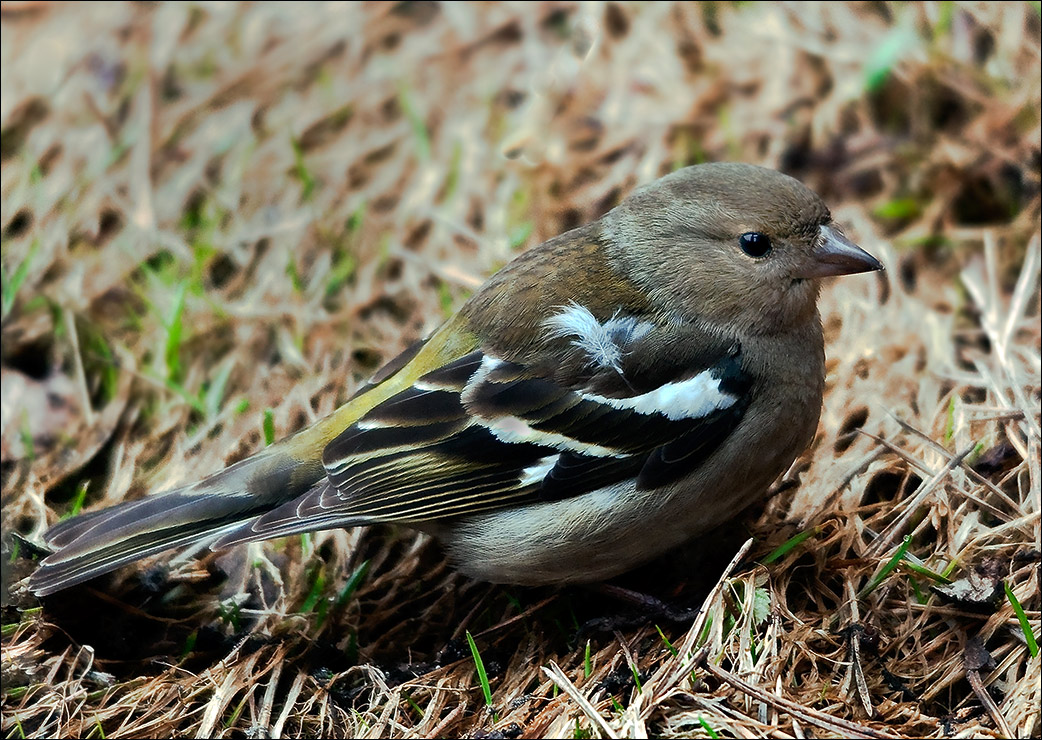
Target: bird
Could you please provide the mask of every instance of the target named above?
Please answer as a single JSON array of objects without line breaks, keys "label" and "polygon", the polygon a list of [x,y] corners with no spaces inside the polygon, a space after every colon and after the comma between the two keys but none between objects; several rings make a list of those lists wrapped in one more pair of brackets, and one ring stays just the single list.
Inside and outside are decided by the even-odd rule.
[{"label": "bird", "polygon": [[821,198],[803,183],[777,171],[745,163],[704,163],[681,168],[634,190],[603,216],[524,251],[493,275],[441,326],[384,366],[352,398],[324,419],[198,482],[61,521],[43,533],[44,556],[27,585],[38,597],[51,594],[154,554],[191,545],[216,549],[307,532],[385,523],[401,524],[436,537],[459,572],[478,580],[527,586],[596,583],[623,573],[719,526],[758,500],[814,439],[823,400],[825,364],[823,331],[817,305],[822,279],[883,269],[880,262],[845,236]]}]

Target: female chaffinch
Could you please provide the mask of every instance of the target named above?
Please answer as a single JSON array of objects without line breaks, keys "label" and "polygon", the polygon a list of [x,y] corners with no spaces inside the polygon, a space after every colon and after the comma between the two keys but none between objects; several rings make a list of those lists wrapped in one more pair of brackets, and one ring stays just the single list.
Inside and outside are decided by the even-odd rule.
[{"label": "female chaffinch", "polygon": [[55,525],[44,535],[50,553],[31,577],[29,587],[39,595],[52,593],[146,556],[183,545],[208,542],[211,548],[331,528],[395,521],[431,533],[442,542],[460,571],[482,580],[526,584],[597,581],[623,572],[726,520],[757,500],[811,440],[817,426],[824,384],[823,335],[816,302],[822,277],[881,269],[881,263],[840,234],[821,198],[797,181],[777,172],[746,164],[722,163],[687,167],[640,188],[602,218],[530,249],[498,272],[440,328],[387,365],[351,401],[311,427],[191,486],[86,514]]}]

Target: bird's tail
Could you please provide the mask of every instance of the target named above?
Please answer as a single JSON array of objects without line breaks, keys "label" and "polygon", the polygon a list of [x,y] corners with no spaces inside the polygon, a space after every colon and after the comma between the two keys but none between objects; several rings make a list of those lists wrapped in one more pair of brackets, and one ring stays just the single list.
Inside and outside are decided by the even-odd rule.
[{"label": "bird's tail", "polygon": [[321,458],[326,445],[374,406],[410,386],[421,374],[472,351],[477,339],[460,327],[466,320],[458,317],[448,321],[425,343],[408,351],[375,376],[373,385],[312,426],[200,482],[165,494],[119,505],[59,523],[43,535],[50,553],[29,579],[29,588],[39,595],[49,594],[82,582],[149,555],[188,544],[210,544],[261,515],[301,496],[326,477]]},{"label": "bird's tail", "polygon": [[318,459],[302,460],[290,453],[291,446],[275,445],[195,484],[160,495],[150,496],[60,522],[45,533],[44,540],[50,552],[29,579],[29,588],[38,595],[46,595],[83,582],[141,558],[180,546],[211,543],[224,533],[302,493],[321,479],[323,472]]}]

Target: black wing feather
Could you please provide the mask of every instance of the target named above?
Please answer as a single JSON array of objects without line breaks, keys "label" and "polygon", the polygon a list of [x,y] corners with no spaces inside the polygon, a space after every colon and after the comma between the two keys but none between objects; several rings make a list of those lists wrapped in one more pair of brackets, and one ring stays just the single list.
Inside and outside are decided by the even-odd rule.
[{"label": "black wing feather", "polygon": [[576,495],[576,491],[584,491],[595,490],[632,477],[638,474],[644,464],[643,456],[630,456],[619,458],[592,457],[573,453],[562,453],[557,462],[543,480],[539,493],[539,500],[544,501],[560,500]]},{"label": "black wing feather", "polygon": [[709,369],[718,390],[737,397],[731,404],[699,416],[672,418],[666,412],[638,411],[616,400],[639,394],[632,388],[647,388],[646,379],[621,377],[614,385],[601,378],[596,391],[568,387],[521,364],[489,359],[480,350],[427,374],[412,387],[384,401],[329,443],[323,456],[328,478],[304,495],[273,510],[221,539],[218,545],[368,522],[395,521],[412,523],[455,517],[504,506],[515,506],[576,496],[634,477],[638,488],[651,489],[675,482],[703,462],[740,421],[747,405],[750,381],[742,367],[739,348],[731,343],[707,343],[703,337],[696,364],[678,350],[671,355],[677,366],[671,371],[655,365],[654,374],[662,382],[683,382]]}]

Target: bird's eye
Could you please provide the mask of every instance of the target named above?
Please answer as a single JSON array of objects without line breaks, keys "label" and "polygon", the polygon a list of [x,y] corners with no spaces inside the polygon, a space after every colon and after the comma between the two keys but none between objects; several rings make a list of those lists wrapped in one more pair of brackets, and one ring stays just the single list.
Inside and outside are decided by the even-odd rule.
[{"label": "bird's eye", "polygon": [[748,255],[755,258],[762,258],[766,256],[771,252],[772,246],[771,242],[768,236],[759,232],[748,232],[743,234],[739,238],[739,244],[742,250]]}]

